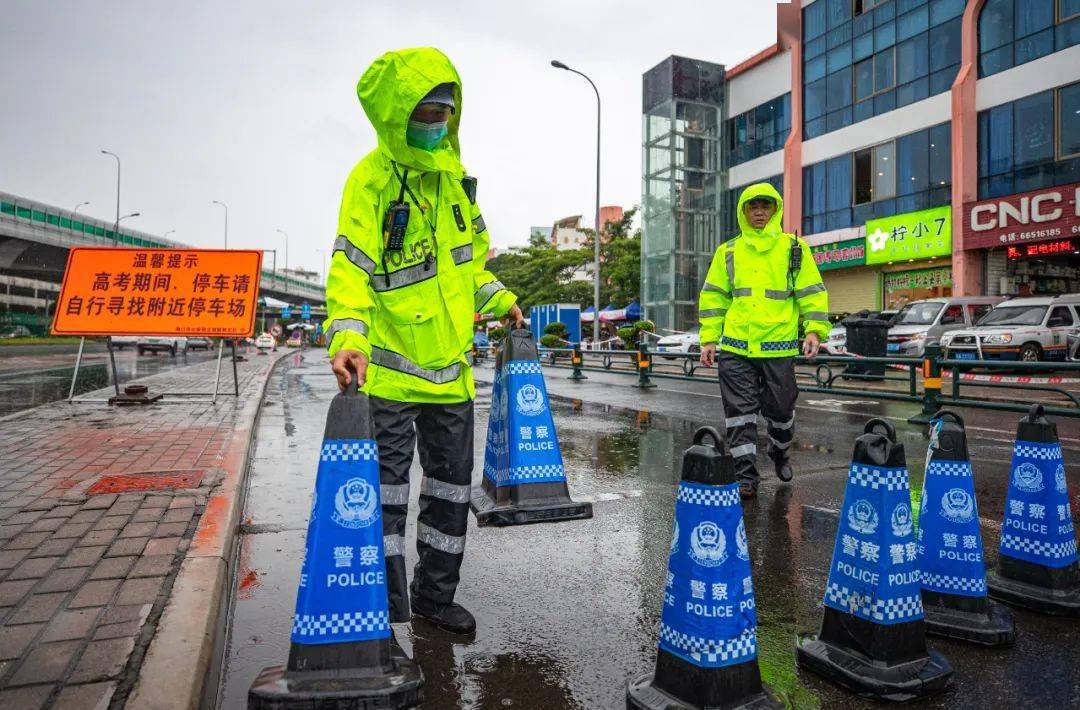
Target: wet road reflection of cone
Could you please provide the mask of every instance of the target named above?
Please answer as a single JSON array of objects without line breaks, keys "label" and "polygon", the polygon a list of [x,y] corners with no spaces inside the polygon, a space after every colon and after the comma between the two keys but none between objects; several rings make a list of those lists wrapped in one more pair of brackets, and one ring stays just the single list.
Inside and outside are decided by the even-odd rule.
[{"label": "wet road reflection of cone", "polygon": [[1011,467],[1004,519],[1001,530],[998,569],[987,576],[990,596],[1008,603],[1050,614],[1080,616],[1080,569],[1077,562],[1077,542],[1071,511],[1063,458],[1055,424],[1047,420],[1041,405],[1034,405],[1018,426]]},{"label": "wet road reflection of cone", "polygon": [[896,442],[895,429],[885,420],[875,419],[867,423],[864,434],[857,437],[824,596],[824,616],[820,634],[800,636],[795,643],[797,664],[865,697],[901,702],[940,691],[950,685],[953,669],[941,655],[926,647],[915,536],[910,504],[910,492],[903,445]]},{"label": "wet road reflection of cone", "polygon": [[1009,646],[1015,642],[1015,630],[1011,612],[1003,606],[988,600],[982,542],[972,468],[968,454],[963,419],[951,411],[939,411],[932,420],[930,448],[923,489],[918,535],[919,553],[918,560],[927,633],[990,646]]},{"label": "wet road reflection of cone", "polygon": [[267,668],[257,677],[249,691],[248,708],[252,710],[334,708],[345,710],[414,708],[422,699],[423,674],[394,641],[389,619],[383,539],[378,458],[367,397],[357,392],[355,375],[349,389],[332,399],[322,445],[294,619],[287,666]]},{"label": "wet road reflection of cone", "polygon": [[563,464],[535,341],[531,332],[522,328],[510,331],[496,358],[496,372],[493,386],[482,483],[472,494],[471,507],[480,525],[500,526],[592,518],[592,505],[570,500]]},{"label": "wet road reflection of cone", "polygon": [[[664,595],[655,672],[630,681],[627,692],[628,710],[679,710],[695,708],[780,708],[784,707],[762,686],[757,657],[757,616],[747,539],[732,460],[725,441],[709,426],[696,432],[693,446],[684,453],[681,481],[676,499],[675,522]],[[705,437],[713,438],[713,445],[704,444]]]}]

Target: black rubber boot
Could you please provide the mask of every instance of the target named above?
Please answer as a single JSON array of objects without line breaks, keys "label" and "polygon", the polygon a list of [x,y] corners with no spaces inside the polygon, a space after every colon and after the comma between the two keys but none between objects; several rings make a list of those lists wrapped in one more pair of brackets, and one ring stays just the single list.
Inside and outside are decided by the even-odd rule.
[{"label": "black rubber boot", "polygon": [[438,605],[412,594],[411,599],[413,615],[421,617],[441,629],[456,634],[467,635],[475,632],[476,624],[475,619],[471,613],[462,606],[456,603],[452,603],[445,605]]},{"label": "black rubber boot", "polygon": [[774,457],[775,472],[778,478],[783,482],[789,482],[793,480],[794,473],[789,458],[785,456],[783,457]]}]

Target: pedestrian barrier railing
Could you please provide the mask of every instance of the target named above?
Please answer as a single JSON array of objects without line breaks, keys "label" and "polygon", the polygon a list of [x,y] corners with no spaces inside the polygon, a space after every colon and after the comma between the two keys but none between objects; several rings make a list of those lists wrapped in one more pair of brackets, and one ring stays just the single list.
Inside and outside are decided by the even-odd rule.
[{"label": "pedestrian barrier railing", "polygon": [[[1080,418],[1080,395],[1058,386],[1037,383],[966,381],[963,375],[980,370],[1026,375],[1065,374],[1080,376],[1080,362],[1017,362],[946,359],[937,346],[927,346],[925,357],[859,357],[818,354],[815,358],[797,357],[797,365],[813,368],[798,371],[799,390],[804,392],[922,404],[922,411],[910,418],[910,422],[926,424],[942,406],[965,407],[1002,411],[1027,412],[1032,393],[1062,398],[1060,404],[1046,404],[1045,410],[1048,414]],[[638,387],[644,389],[656,386],[653,379],[705,382],[700,370],[715,372],[715,367],[701,366],[699,353],[657,353],[646,344],[640,344],[636,350],[585,350],[578,348],[540,348],[541,360],[546,366],[571,370],[571,380],[584,380],[589,372],[635,375]],[[1016,402],[992,399],[969,390],[973,388],[1017,391]],[[657,357],[665,361],[678,361],[673,371],[657,369]],[[876,385],[892,386],[891,383],[903,383],[904,387],[891,390]],[[943,376],[951,378],[949,390],[943,392]]]}]

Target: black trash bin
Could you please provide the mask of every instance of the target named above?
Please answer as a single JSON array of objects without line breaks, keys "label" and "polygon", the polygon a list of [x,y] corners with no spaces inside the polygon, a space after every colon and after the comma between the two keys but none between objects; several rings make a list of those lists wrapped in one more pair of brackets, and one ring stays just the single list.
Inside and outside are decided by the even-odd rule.
[{"label": "black trash bin", "polygon": [[[887,337],[889,321],[870,317],[866,314],[856,314],[841,321],[846,329],[846,349],[856,360],[859,356],[870,357],[885,357],[887,350]],[[845,376],[859,375],[861,380],[870,377],[883,378],[885,373],[885,363],[854,362],[845,368]]]}]

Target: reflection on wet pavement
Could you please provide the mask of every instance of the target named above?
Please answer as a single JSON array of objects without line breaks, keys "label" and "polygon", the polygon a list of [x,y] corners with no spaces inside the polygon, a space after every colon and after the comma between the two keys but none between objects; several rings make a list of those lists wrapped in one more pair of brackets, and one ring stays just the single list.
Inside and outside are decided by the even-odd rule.
[{"label": "reflection on wet pavement", "polygon": [[[458,600],[477,614],[478,630],[474,640],[459,640],[420,621],[395,626],[398,638],[425,670],[425,708],[623,708],[626,679],[652,670],[681,455],[688,446],[695,426],[677,417],[569,402],[552,402],[573,497],[594,502],[593,520],[497,529],[471,526]],[[310,500],[327,405],[336,388],[318,353],[287,359],[270,381],[257,435],[241,539],[241,554],[219,707],[243,708],[249,683],[263,667],[285,662]],[[871,707],[794,666],[794,634],[817,628],[852,443],[862,426],[824,421],[803,425],[795,486],[781,486],[766,468],[760,497],[744,506],[757,594],[759,658],[763,679],[792,707]],[[994,652],[943,640],[930,640],[956,667],[956,689],[921,707],[1064,706],[1080,693],[1080,645],[1068,640],[1080,623],[1017,612],[1018,647]],[[992,524],[1002,513],[1009,442],[970,435],[971,450],[990,459],[975,466],[989,564],[996,563],[997,531]],[[925,441],[918,432],[903,430],[913,491],[921,487]],[[477,456],[481,458],[490,389],[481,385],[477,406]],[[415,510],[406,536],[414,538]],[[410,505],[415,509],[418,490],[413,486]]]}]

